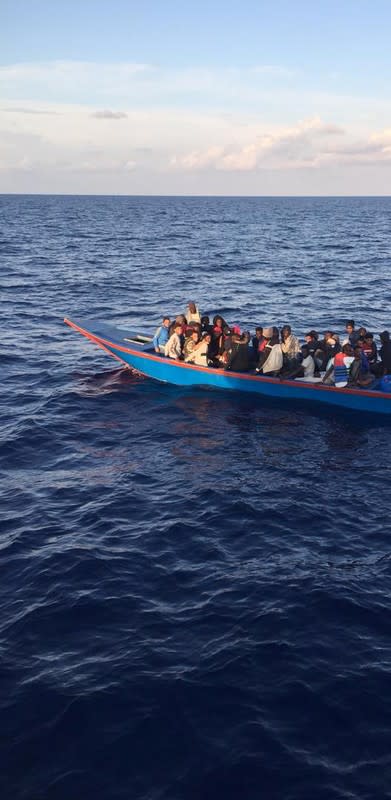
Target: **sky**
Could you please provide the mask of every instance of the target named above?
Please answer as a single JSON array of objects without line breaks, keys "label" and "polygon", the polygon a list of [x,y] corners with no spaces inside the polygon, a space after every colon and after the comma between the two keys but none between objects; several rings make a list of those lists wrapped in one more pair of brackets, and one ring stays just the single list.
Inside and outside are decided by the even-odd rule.
[{"label": "sky", "polygon": [[180,195],[391,195],[391,0],[235,0],[197,0],[143,0],[0,0],[0,192],[37,193]]}]

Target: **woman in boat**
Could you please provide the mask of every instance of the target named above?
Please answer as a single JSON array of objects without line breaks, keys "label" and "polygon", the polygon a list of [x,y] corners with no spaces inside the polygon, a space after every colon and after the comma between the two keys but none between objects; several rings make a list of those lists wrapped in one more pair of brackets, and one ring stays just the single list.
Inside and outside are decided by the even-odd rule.
[{"label": "woman in boat", "polygon": [[224,328],[228,327],[226,322],[220,315],[216,315],[213,319],[212,338],[211,344],[209,350],[210,357],[214,362],[216,366],[219,366],[219,357],[224,353]]},{"label": "woman in boat", "polygon": [[209,356],[209,349],[212,337],[210,333],[205,333],[200,341],[194,345],[192,352],[184,358],[186,363],[192,363],[198,366],[208,366]]},{"label": "woman in boat", "polygon": [[191,333],[185,339],[183,350],[183,355],[186,361],[186,357],[190,355],[193,351],[195,347],[199,342],[200,338],[197,330],[191,329]]}]

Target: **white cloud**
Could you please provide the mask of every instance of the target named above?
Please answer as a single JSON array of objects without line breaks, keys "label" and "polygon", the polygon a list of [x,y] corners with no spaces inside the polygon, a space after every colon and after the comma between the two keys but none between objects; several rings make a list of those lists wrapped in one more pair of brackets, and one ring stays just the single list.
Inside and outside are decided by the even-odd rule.
[{"label": "white cloud", "polygon": [[378,163],[391,159],[391,131],[387,130],[373,135],[366,139],[355,141],[351,135],[340,126],[323,122],[318,116],[301,122],[293,127],[281,127],[274,131],[261,133],[253,140],[240,147],[231,145],[209,147],[204,150],[194,150],[179,156],[172,156],[170,163],[174,168],[197,171],[208,169],[243,172],[264,169],[285,170],[289,169],[316,168],[327,164]]},{"label": "white cloud", "polygon": [[124,119],[128,116],[126,113],[119,111],[117,112],[105,109],[107,110],[98,111],[91,113],[91,117],[98,119],[111,119],[115,120],[120,119]]}]

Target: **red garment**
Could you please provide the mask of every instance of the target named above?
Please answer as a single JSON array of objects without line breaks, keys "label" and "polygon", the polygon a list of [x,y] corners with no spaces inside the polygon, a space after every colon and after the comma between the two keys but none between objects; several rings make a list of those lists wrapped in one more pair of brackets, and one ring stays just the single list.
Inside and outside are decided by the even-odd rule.
[{"label": "red garment", "polygon": [[334,357],[334,366],[345,366],[344,359],[346,356],[346,354],[342,352],[338,352]]}]

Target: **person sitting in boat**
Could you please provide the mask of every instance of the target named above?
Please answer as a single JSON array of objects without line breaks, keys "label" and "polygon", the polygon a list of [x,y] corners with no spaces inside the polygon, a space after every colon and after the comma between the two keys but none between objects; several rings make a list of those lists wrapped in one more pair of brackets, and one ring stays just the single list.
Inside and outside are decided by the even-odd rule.
[{"label": "person sitting in boat", "polygon": [[212,333],[213,327],[210,322],[210,320],[209,316],[205,315],[201,317],[201,335],[205,334],[206,333]]},{"label": "person sitting in boat", "polygon": [[209,350],[210,358],[215,362],[215,366],[219,366],[219,357],[224,353],[224,328],[228,328],[227,324],[223,318],[219,315],[217,315],[213,318],[212,339]]},{"label": "person sitting in boat", "polygon": [[298,356],[298,364],[292,371],[287,374],[284,373],[284,377],[291,379],[300,378],[304,377],[309,379],[314,377],[316,369],[315,361],[313,356],[310,351],[309,347],[306,345],[302,345],[301,352]]},{"label": "person sitting in boat", "polygon": [[[176,327],[179,325],[181,326],[181,334],[179,334],[183,337],[185,336],[187,326],[187,322],[186,317],[182,314],[180,314],[175,317],[175,320],[171,323],[169,331],[169,335],[171,336],[174,332]],[[184,341],[184,339],[183,338],[182,345]]]},{"label": "person sitting in boat", "polygon": [[325,374],[322,379],[322,383],[327,384],[333,384],[339,388],[343,388],[347,386],[349,378],[349,370],[354,358],[354,354],[352,346],[349,343],[342,346],[342,351],[335,354],[333,358],[331,359]]},{"label": "person sitting in boat", "polygon": [[183,354],[185,361],[187,356],[189,356],[199,342],[200,338],[198,331],[194,329],[190,329],[192,333],[185,338],[185,342],[183,348]]},{"label": "person sitting in boat", "polygon": [[357,343],[359,339],[360,334],[355,328],[355,321],[352,319],[346,321],[345,329],[346,333],[345,337],[342,344],[350,344],[354,348]]},{"label": "person sitting in boat", "polygon": [[361,345],[358,343],[354,349],[354,359],[351,364],[349,370],[349,375],[348,386],[358,386],[362,388],[366,388],[373,384],[375,380],[375,376],[370,372],[368,360],[363,352]]},{"label": "person sitting in boat", "polygon": [[178,323],[175,326],[174,330],[165,346],[165,350],[164,350],[166,357],[177,360],[182,360],[182,325]]},{"label": "person sitting in boat", "polygon": [[209,360],[209,349],[212,338],[211,333],[205,333],[200,341],[196,343],[192,351],[189,355],[185,357],[185,362],[194,364],[198,366],[208,366]]},{"label": "person sitting in boat", "polygon": [[310,354],[314,357],[316,352],[319,347],[319,334],[313,329],[306,333],[304,337],[305,341],[305,345],[308,347]]},{"label": "person sitting in boat", "polygon": [[258,367],[256,368],[256,372],[270,377],[274,377],[280,374],[283,364],[283,355],[279,338],[278,327],[263,328],[263,334],[266,340],[266,344],[264,349],[259,355]]},{"label": "person sitting in boat", "polygon": [[391,375],[391,344],[389,331],[385,329],[380,335],[381,346],[379,352],[380,357],[382,366],[382,375]]},{"label": "person sitting in boat", "polygon": [[186,309],[185,316],[188,324],[195,322],[201,324],[201,316],[199,310],[194,301],[189,301]]},{"label": "person sitting in boat", "polygon": [[367,329],[363,326],[361,326],[358,330],[358,338],[357,343],[361,346],[363,345],[366,333],[367,333]]},{"label": "person sitting in boat", "polygon": [[317,366],[320,371],[326,370],[331,359],[333,359],[335,355],[341,351],[341,348],[339,338],[336,334],[329,330],[324,333],[323,340],[319,342],[317,350],[315,352],[315,361]]},{"label": "person sitting in boat", "polygon": [[231,346],[227,353],[228,357],[224,366],[225,370],[230,370],[238,372],[247,372],[250,368],[250,356],[249,347],[250,337],[249,333],[236,334],[234,333],[231,338]]},{"label": "person sitting in boat", "polygon": [[157,329],[153,338],[153,344],[154,348],[157,353],[164,353],[164,348],[167,343],[169,338],[170,318],[166,316],[167,317],[163,317],[162,324]]},{"label": "person sitting in boat", "polygon": [[281,330],[281,348],[283,355],[284,369],[288,370],[295,369],[299,364],[298,356],[301,351],[300,344],[298,338],[292,334],[291,327],[290,325],[284,325]]},{"label": "person sitting in boat", "polygon": [[369,332],[366,332],[363,342],[361,346],[362,350],[366,357],[371,369],[377,362],[377,347],[375,342],[373,333]]},{"label": "person sitting in boat", "polygon": [[255,336],[252,337],[252,362],[255,368],[257,366],[260,352],[262,352],[266,344],[266,340],[263,334],[263,327],[257,326],[255,329]]}]

